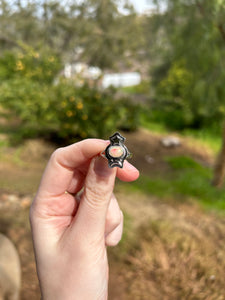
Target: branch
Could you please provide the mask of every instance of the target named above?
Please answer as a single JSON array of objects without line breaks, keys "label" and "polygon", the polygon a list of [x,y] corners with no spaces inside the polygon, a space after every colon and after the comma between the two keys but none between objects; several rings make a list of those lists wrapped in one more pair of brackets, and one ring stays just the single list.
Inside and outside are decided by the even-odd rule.
[{"label": "branch", "polygon": [[[222,38],[224,41],[225,43],[225,31],[224,27],[222,23],[218,23],[217,25],[216,23],[216,26],[218,29],[220,33]],[[204,7],[199,1],[196,1],[196,4],[202,16],[205,17],[206,15]]]},{"label": "branch", "polygon": [[218,27],[219,30],[224,41],[225,43],[225,30],[222,23],[219,23],[217,27]]},{"label": "branch", "polygon": [[205,10],[203,5],[198,1],[196,1],[197,6],[202,16],[205,16]]},{"label": "branch", "polygon": [[13,45],[13,46],[17,46],[17,47],[21,48],[17,42],[13,40],[8,38],[9,37],[1,36],[0,37],[0,42],[1,42]]}]

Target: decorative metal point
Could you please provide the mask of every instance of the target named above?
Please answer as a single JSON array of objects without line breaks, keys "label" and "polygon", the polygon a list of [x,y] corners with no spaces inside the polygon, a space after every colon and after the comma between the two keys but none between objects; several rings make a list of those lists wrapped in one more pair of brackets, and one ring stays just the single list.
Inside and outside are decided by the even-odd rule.
[{"label": "decorative metal point", "polygon": [[126,139],[118,132],[116,132],[109,138],[110,142],[110,144],[106,147],[105,151],[104,151],[100,154],[108,159],[108,163],[110,168],[116,167],[123,168],[123,164],[125,159],[130,157],[131,155],[124,143]]}]

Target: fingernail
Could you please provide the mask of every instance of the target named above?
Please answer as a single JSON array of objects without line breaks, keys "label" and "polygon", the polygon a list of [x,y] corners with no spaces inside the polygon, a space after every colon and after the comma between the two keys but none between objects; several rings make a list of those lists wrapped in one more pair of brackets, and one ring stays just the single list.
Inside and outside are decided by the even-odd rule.
[{"label": "fingernail", "polygon": [[114,171],[113,169],[109,168],[108,163],[106,159],[100,156],[99,156],[95,158],[94,165],[94,170],[97,175],[101,177],[106,177],[111,175]]}]

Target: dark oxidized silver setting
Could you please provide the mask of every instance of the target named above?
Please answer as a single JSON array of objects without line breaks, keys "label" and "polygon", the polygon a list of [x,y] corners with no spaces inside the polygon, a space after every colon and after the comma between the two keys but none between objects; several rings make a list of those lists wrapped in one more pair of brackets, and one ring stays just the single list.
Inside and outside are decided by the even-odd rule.
[{"label": "dark oxidized silver setting", "polygon": [[105,151],[102,152],[101,155],[107,158],[109,167],[111,168],[116,167],[123,168],[123,164],[125,159],[130,157],[131,155],[124,143],[126,139],[118,132],[116,132],[109,138],[110,140],[110,144],[106,147]]}]

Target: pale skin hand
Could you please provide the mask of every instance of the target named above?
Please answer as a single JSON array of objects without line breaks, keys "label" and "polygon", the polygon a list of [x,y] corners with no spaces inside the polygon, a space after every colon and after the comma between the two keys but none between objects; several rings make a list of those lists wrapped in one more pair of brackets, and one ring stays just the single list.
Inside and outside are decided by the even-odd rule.
[{"label": "pale skin hand", "polygon": [[[138,178],[139,174],[138,170],[125,161],[123,169],[109,168],[106,160],[98,155],[109,144],[105,140],[89,139],[55,151],[51,157],[42,178],[39,189],[30,210],[30,216],[39,281],[43,300],[105,300],[108,296],[108,266],[106,246],[114,246],[121,240],[123,225],[123,216],[113,192],[115,176],[124,181],[132,181]],[[75,194],[84,188],[80,201],[70,194]]]}]

